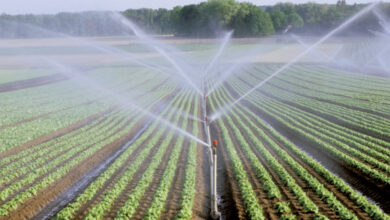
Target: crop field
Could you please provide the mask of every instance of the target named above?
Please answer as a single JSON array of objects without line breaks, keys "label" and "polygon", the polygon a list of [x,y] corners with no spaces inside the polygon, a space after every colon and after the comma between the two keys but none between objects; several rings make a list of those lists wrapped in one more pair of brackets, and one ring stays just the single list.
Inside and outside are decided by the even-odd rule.
[{"label": "crop field", "polygon": [[[208,151],[206,126],[210,127],[210,136],[219,142],[216,149],[218,209],[224,219],[390,219],[390,77],[328,65],[321,56],[311,56],[291,65],[278,75],[271,75],[305,49],[301,45],[287,41],[283,42],[270,38],[258,42],[252,39],[234,39],[226,49],[215,68],[206,70],[211,76],[204,84],[200,94],[176,76],[163,73],[171,71],[164,63],[172,57],[192,56],[199,63],[205,63],[218,49],[214,40],[168,38],[159,40],[180,50],[168,54],[142,46],[139,41],[120,37],[92,39],[103,49],[99,51],[84,39],[81,47],[72,41],[56,39],[0,40],[0,219],[209,219],[211,210],[210,164]],[[319,46],[320,55],[330,55],[341,46],[337,41]],[[216,113],[237,100],[241,102],[218,117]],[[132,54],[136,64],[122,58],[126,54]],[[242,56],[254,47],[259,49],[249,56]],[[262,87],[246,93],[265,81]]]}]

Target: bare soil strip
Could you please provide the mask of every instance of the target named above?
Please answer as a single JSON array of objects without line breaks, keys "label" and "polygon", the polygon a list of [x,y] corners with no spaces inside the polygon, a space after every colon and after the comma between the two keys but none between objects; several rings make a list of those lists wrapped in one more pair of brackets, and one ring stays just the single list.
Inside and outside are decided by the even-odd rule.
[{"label": "bare soil strip", "polygon": [[[120,156],[122,152],[144,132],[150,125],[154,120],[146,115],[133,129],[132,137],[128,136],[119,139],[120,143],[120,147],[115,151],[110,154],[106,154],[106,158],[92,168],[89,172],[94,174],[87,174],[77,181],[82,182],[84,183],[81,185],[76,181],[71,187],[61,193],[61,195],[57,196],[55,201],[52,202],[39,212],[34,218],[39,220],[43,216],[45,219],[51,217],[56,214],[59,210],[72,200],[76,198],[77,194],[81,193],[84,189],[112,164],[116,158]],[[160,102],[163,103],[162,105],[156,104],[153,109],[155,110],[155,115],[162,111],[178,91],[178,89],[172,93],[165,96]],[[71,192],[72,196],[67,195]],[[147,119],[147,122],[142,122]],[[110,158],[108,162],[106,159]],[[64,202],[64,198],[66,198]]]},{"label": "bare soil strip", "polygon": [[[1,202],[0,201],[0,205],[8,201],[13,198],[13,197],[19,193],[23,192],[29,187],[39,182],[44,178],[76,157],[79,153],[83,151],[83,149],[81,149],[73,155],[62,162],[52,169],[51,170],[47,170],[47,172],[38,178],[33,182],[30,184],[25,186],[18,191],[13,194],[7,199]],[[130,122],[134,119],[132,118],[127,120],[126,124],[120,127],[116,128],[112,135],[111,135],[106,138],[109,138],[113,136],[117,132],[125,128],[127,124],[132,123]],[[50,158],[45,162],[35,168],[38,169],[44,166],[48,163],[55,158]],[[86,150],[90,147],[91,147],[100,142],[100,140],[98,140],[93,143],[85,147]],[[14,179],[13,182],[21,179],[28,174],[24,174],[24,175],[19,176]],[[58,157],[70,150],[69,148],[68,150],[61,152],[60,153],[60,154],[54,157]],[[13,183],[11,182],[10,184],[0,187],[1,189],[6,188],[11,184]],[[72,148],[76,148],[79,146],[78,145],[72,147]]]},{"label": "bare soil strip", "polygon": [[[330,191],[336,196],[339,201],[343,203],[343,205],[355,214],[360,219],[371,219],[368,215],[368,214],[363,211],[344,194],[338,190],[335,186],[329,183],[325,178],[320,175],[311,167],[305,163],[277,140],[269,133],[264,129],[263,130],[269,137],[273,139],[273,141],[279,145],[284,151],[288,152],[291,157],[293,157],[295,161],[296,161],[318,180]],[[261,127],[258,123],[257,126]]]},{"label": "bare soil strip", "polygon": [[[289,139],[293,143],[311,156],[317,161],[318,161],[326,168],[338,176],[339,176],[352,187],[357,190],[380,206],[386,213],[390,213],[390,200],[387,199],[390,197],[389,189],[385,187],[382,183],[378,183],[357,170],[356,169],[345,164],[341,161],[334,158],[335,157],[327,152],[322,151],[320,147],[315,143],[309,141],[293,132],[275,119],[268,115],[259,108],[244,100],[243,104],[277,130],[282,135]],[[231,86],[229,91],[232,89]]]},{"label": "bare soil strip", "polygon": [[68,188],[74,184],[78,180],[94,167],[96,166],[109,155],[110,155],[119,149],[137,130],[139,126],[136,126],[128,135],[107,145],[97,152],[88,158],[78,165],[74,167],[62,178],[56,181],[48,187],[40,192],[34,197],[32,197],[19,206],[18,209],[12,212],[7,219],[31,219],[41,210]]},{"label": "bare soil strip", "polygon": [[[245,212],[245,208],[238,185],[238,184],[233,175],[232,165],[225,148],[223,147],[218,147],[217,150],[218,159],[217,164],[218,175],[217,178],[217,183],[219,199],[218,206],[219,210],[223,219],[249,219]],[[222,134],[219,128],[213,122],[210,126],[211,137],[217,139],[222,146]]]},{"label": "bare soil strip", "polygon": [[[140,201],[141,201],[134,214],[131,219],[142,219],[144,216],[147,210],[150,206],[153,200],[154,193],[160,185],[160,181],[165,170],[175,143],[177,141],[177,137],[174,137],[171,141],[165,155],[163,157],[162,162],[159,166],[155,172],[153,176],[153,180],[147,189],[145,194],[143,196]],[[184,163],[181,167],[177,165],[176,173],[174,178],[178,177],[178,181],[182,181],[184,177],[184,172],[186,161],[181,161]],[[188,148],[189,146],[188,141],[184,141],[181,149],[178,163],[180,164],[181,160],[179,159],[186,160],[182,158],[184,158],[188,153]],[[182,124],[184,118],[181,118],[177,124]],[[190,126],[193,127],[191,122],[187,124],[187,130]],[[182,187],[181,186],[180,182],[178,182],[179,186],[177,187]],[[175,182],[173,182],[173,187],[175,187]],[[169,191],[172,192],[172,186]],[[178,188],[179,192],[182,189]],[[180,198],[180,192],[179,194],[179,200]],[[175,201],[169,201],[170,203]],[[177,176],[179,174],[182,176]]]},{"label": "bare soil strip", "polygon": [[[209,157],[207,149],[203,147],[198,147],[196,154],[197,167],[196,176],[196,190],[193,208],[193,214],[192,219],[208,219],[210,215],[211,208],[210,207],[210,196],[211,192],[210,185],[210,166],[208,157]],[[205,140],[205,136],[203,126],[199,126],[198,134],[202,134],[202,140]],[[200,114],[198,118],[201,118]]]},{"label": "bare soil strip", "polygon": [[[114,184],[118,181],[121,176],[126,170],[128,166],[132,163],[142,149],[144,144],[148,141],[148,137],[128,158],[124,164],[120,167],[104,185],[95,195],[92,199],[85,203],[75,215],[75,219],[84,219],[89,211],[92,207],[100,202],[103,198],[105,193],[112,188]],[[154,156],[156,152],[157,148],[162,142],[163,138],[160,138],[155,147],[150,150],[150,153],[140,166],[139,170],[134,174],[133,178],[140,178],[140,177],[146,169],[151,160]],[[116,216],[116,212],[110,212],[117,207],[116,201],[110,211],[106,216],[113,218]],[[166,132],[163,133],[166,135]]]},{"label": "bare soil strip", "polygon": [[[337,190],[334,186],[330,184],[310,167],[308,166],[302,161],[297,157],[295,157],[290,151],[286,151],[295,159],[322,183],[326,187],[335,194],[335,195],[339,200],[341,202],[348,208],[352,211],[360,218],[365,219],[369,218],[367,214],[364,212],[343,194]],[[253,105],[249,102],[244,100],[243,103],[244,105],[257,115],[272,125],[275,120],[266,115],[261,109]],[[229,92],[234,96],[238,95],[228,84],[227,86]],[[278,143],[279,146],[286,150],[288,150],[278,142],[267,132],[263,129],[265,133]],[[321,158],[325,156],[323,152],[317,150],[317,156]],[[292,140],[296,139],[296,134],[290,133],[287,137],[293,138]],[[281,132],[280,126],[276,130],[280,133],[285,136],[285,132]],[[314,142],[309,144],[305,144],[304,146],[313,146]],[[277,159],[277,155],[268,147],[270,152],[274,154]],[[316,198],[314,201],[318,206],[317,199]],[[303,145],[294,143],[299,147]],[[286,164],[284,167],[290,169]],[[313,195],[313,197],[318,197],[317,195]],[[321,212],[321,207],[324,208],[323,206],[319,207]],[[333,218],[335,216],[328,216]],[[264,142],[264,146],[268,146],[265,144]],[[311,152],[310,155],[314,155]],[[288,172],[291,174],[292,171]],[[294,178],[297,180],[298,177]],[[351,169],[356,171],[353,168]],[[324,205],[328,206],[325,203]],[[362,185],[365,187],[367,186]]]},{"label": "bare soil strip", "polygon": [[[290,207],[293,214],[298,215],[299,215],[300,218],[305,219],[311,219],[315,216],[313,214],[304,212],[304,207],[300,204],[298,200],[292,192],[286,187],[282,181],[279,176],[263,157],[261,153],[255,148],[253,144],[249,144],[253,152],[257,157],[267,171],[271,176],[274,182],[278,187],[279,188],[282,195],[282,199],[283,201],[287,201],[291,204]],[[272,217],[277,219],[279,218],[275,216],[276,214],[272,209],[273,206],[269,207],[268,207],[266,212],[268,212],[272,213]],[[246,140],[250,143],[250,140],[246,133],[242,133],[242,134]],[[278,202],[278,199],[273,199],[275,200],[271,201],[273,205]],[[268,198],[264,197],[260,199],[269,200]],[[269,214],[266,213],[266,215],[269,219]],[[240,146],[238,145],[236,144],[236,146]],[[232,120],[235,121],[236,123],[236,120]],[[234,92],[236,91],[231,91]]]},{"label": "bare soil strip", "polygon": [[[340,218],[333,210],[329,208],[327,204],[323,201],[321,199],[309,185],[305,182],[291,169],[289,165],[279,158],[277,154],[273,151],[271,147],[269,147],[267,143],[262,140],[263,146],[267,148],[268,152],[270,152],[279,162],[286,170],[296,181],[296,182],[305,192],[310,199],[318,206],[319,210],[319,212],[325,215],[330,219],[340,219]],[[230,87],[228,91],[231,93],[233,97],[238,97],[238,94]],[[258,149],[253,149],[258,153],[256,154],[260,154],[261,153],[256,150]],[[246,140],[249,141],[249,139]],[[301,215],[301,213],[298,214]]]},{"label": "bare soil strip", "polygon": [[3,92],[8,92],[22,89],[40,86],[48,84],[55,83],[63,81],[67,79],[67,77],[61,74],[52,74],[52,75],[37,77],[29,79],[22,80],[11,82],[0,84],[0,93]]},{"label": "bare soil strip", "polygon": [[[210,196],[211,192],[210,185],[210,171],[209,167],[210,167],[208,156],[208,152],[207,148],[197,146],[196,159],[197,164],[196,169],[196,175],[195,190],[196,190],[193,207],[192,209],[193,213],[192,215],[192,219],[208,219],[210,215]],[[198,132],[201,136],[199,137],[203,140],[206,140],[206,135],[204,131],[202,123],[198,128]],[[198,107],[198,118],[202,119],[202,110],[200,104]]]},{"label": "bare soil strip", "polygon": [[[164,208],[161,214],[160,219],[174,219],[178,213],[180,209],[182,191],[185,178],[185,172],[189,150],[190,145],[189,140],[184,140],[178,161],[177,166],[176,172],[172,184],[172,186],[169,191],[165,204]],[[191,119],[189,119],[186,130],[191,130],[193,126],[193,123],[199,123]],[[194,106],[194,102],[192,102],[189,114],[193,114],[194,113],[193,109],[197,107]]]},{"label": "bare soil strip", "polygon": [[350,124],[340,120],[337,118],[330,115],[317,112],[311,109],[294,103],[290,101],[284,100],[281,99],[271,94],[264,91],[261,91],[261,93],[273,99],[283,103],[297,108],[304,111],[318,116],[323,118],[324,119],[332,122],[339,125],[358,132],[363,133],[370,136],[390,142],[390,138],[368,130],[363,128],[354,126]]},{"label": "bare soil strip", "polygon": [[[99,119],[99,121],[96,125],[96,126],[104,121],[106,119],[102,117],[107,114],[110,113],[116,109],[120,108],[122,106],[114,106],[102,114],[98,113],[100,114],[92,120],[90,120],[82,126],[78,126],[71,130],[67,131],[66,127],[65,129],[66,131],[60,135],[57,135],[52,138],[54,138],[56,138],[66,134],[74,131],[91,123],[95,120]],[[152,92],[159,88],[162,85],[168,81],[166,79],[159,84],[152,88],[148,91],[141,95],[137,97],[138,99],[143,97],[143,96],[149,92]],[[38,139],[36,139],[31,141],[33,143],[32,145],[28,144],[30,142],[28,142],[22,145],[22,146],[27,144],[27,147],[21,147],[21,149],[16,152],[12,153],[13,154],[16,154],[23,150],[28,148],[28,147],[36,145],[40,143],[34,141]],[[94,100],[87,102],[83,104],[91,104],[96,100]],[[0,153],[0,159],[6,157],[7,156],[12,155],[10,154],[3,157]],[[129,88],[130,89],[138,87],[140,85]],[[50,140],[51,138],[48,139],[44,141],[42,143]],[[142,84],[141,82],[141,86],[146,83],[147,82],[143,82]],[[66,109],[70,109],[74,108],[73,106]],[[72,137],[78,134],[76,132]],[[92,128],[88,128],[87,131],[90,129]],[[7,152],[3,152],[3,154],[5,153]],[[73,125],[69,126],[72,127]],[[51,133],[47,134],[50,135],[50,134]],[[11,148],[10,151],[12,150]]]},{"label": "bare soil strip", "polygon": [[[263,213],[266,219],[270,219],[275,220],[279,219],[278,215],[277,214],[273,208],[274,204],[273,201],[270,201],[267,196],[267,192],[264,191],[262,185],[257,177],[255,172],[250,162],[246,157],[240,146],[234,137],[233,131],[229,128],[228,129],[229,134],[232,138],[233,144],[239,156],[247,175],[248,179],[251,184],[253,189],[256,194],[256,196],[259,200],[259,204],[262,209],[263,209]],[[227,124],[227,121],[223,123]]]},{"label": "bare soil strip", "polygon": [[[45,216],[47,212],[51,212],[47,207],[53,208],[52,206],[57,204],[60,202],[56,201],[49,203],[59,196],[61,198],[63,197],[59,195],[64,192],[71,186],[83,177],[84,177],[86,173],[94,169],[91,168],[97,167],[108,155],[113,155],[116,151],[120,150],[123,145],[141,128],[143,124],[143,120],[139,120],[141,121],[125,136],[107,145],[100,150],[89,158],[84,161],[78,166],[74,167],[69,171],[65,177],[59,180],[52,184],[44,190],[38,193],[38,195],[33,198],[31,198],[24,203],[18,207],[18,209],[12,212],[10,216],[17,218],[31,218],[39,212],[39,216]],[[166,103],[166,99],[172,96],[172,94],[168,94],[161,102]],[[94,180],[98,175],[91,177],[91,179],[88,183]],[[84,189],[87,185],[83,185]],[[149,117],[144,117],[144,120]],[[103,169],[99,174],[105,170]],[[67,198],[69,196],[63,195]],[[61,204],[62,206],[67,204]],[[46,207],[46,210],[42,208]],[[158,109],[161,110],[162,108]]]},{"label": "bare soil strip", "polygon": [[69,126],[52,132],[44,135],[21,145],[10,149],[0,154],[0,159],[4,158],[17,153],[28,148],[48,141],[52,139],[60,137],[68,133],[78,129],[87,125],[91,123],[100,117],[113,111],[116,107],[111,107],[99,113],[90,116],[73,124]]},{"label": "bare soil strip", "polygon": [[[383,117],[388,119],[390,118],[390,114],[385,114],[368,109],[356,107],[357,106],[352,106],[326,99],[314,97],[297,92],[290,89],[287,89],[277,85],[274,83],[269,83],[269,85],[270,85],[281,90],[300,96],[310,99],[335,105],[350,109],[366,113],[372,114]],[[295,85],[293,86],[298,86],[304,88],[303,86]],[[285,81],[288,83],[292,84],[292,83]],[[331,94],[335,96],[337,95]]]},{"label": "bare soil strip", "polygon": [[[297,215],[301,218],[306,219],[310,219],[315,215],[308,213],[304,213],[304,207],[300,204],[298,200],[292,192],[284,185],[282,181],[278,175],[269,165],[262,156],[260,152],[251,144],[250,145],[252,150],[259,159],[262,164],[267,170],[273,179],[274,183],[278,186],[282,195],[282,201],[288,201],[291,205],[290,207],[293,214]],[[270,198],[266,197],[266,192],[264,192],[264,196],[258,198],[260,198],[260,202],[262,202],[261,200],[268,200],[267,206],[263,206],[265,211],[265,217],[272,219],[279,219],[273,207],[278,201],[278,199],[274,199],[269,202]],[[248,142],[250,140],[246,133],[241,133]],[[253,170],[248,172],[254,172]]]},{"label": "bare soil strip", "polygon": [[[153,176],[153,180],[150,184],[145,192],[145,193],[140,200],[140,203],[131,219],[143,219],[144,216],[147,210],[150,206],[153,200],[153,196],[158,187],[160,183],[160,181],[165,170],[175,143],[178,137],[174,137],[171,141],[168,148],[165,153],[162,159],[162,162],[158,167]],[[123,192],[126,194],[132,191],[126,191],[128,192]]]}]

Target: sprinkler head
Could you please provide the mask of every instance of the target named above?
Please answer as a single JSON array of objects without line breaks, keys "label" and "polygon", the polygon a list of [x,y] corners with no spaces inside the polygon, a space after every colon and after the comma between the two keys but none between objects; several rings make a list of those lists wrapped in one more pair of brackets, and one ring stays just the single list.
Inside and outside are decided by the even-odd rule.
[{"label": "sprinkler head", "polygon": [[218,141],[217,140],[213,140],[213,146],[216,147],[217,147],[218,143]]},{"label": "sprinkler head", "polygon": [[206,115],[205,120],[207,123],[208,121],[208,117]]}]

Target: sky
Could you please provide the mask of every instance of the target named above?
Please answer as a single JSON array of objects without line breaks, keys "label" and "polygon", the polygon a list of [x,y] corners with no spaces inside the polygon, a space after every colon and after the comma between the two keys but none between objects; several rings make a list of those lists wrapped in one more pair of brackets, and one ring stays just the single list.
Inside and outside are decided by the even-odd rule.
[{"label": "sky", "polygon": [[[184,5],[202,2],[203,0],[0,0],[0,13],[15,14],[23,14],[27,13],[38,14],[52,14],[60,12],[72,12],[94,10],[112,10],[123,11],[130,8],[171,8],[178,5]],[[272,5],[281,1],[283,2],[288,1],[294,3],[307,3],[309,0],[237,0],[241,2],[251,2],[257,5]],[[335,4],[338,0],[310,0],[310,2]],[[347,0],[347,4],[372,2],[375,0]],[[386,0],[384,1],[389,2],[390,0]]]}]

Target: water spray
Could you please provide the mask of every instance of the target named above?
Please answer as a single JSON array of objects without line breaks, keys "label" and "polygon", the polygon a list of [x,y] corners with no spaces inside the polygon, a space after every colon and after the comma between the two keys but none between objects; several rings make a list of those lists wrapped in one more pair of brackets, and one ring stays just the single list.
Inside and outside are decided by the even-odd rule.
[{"label": "water spray", "polygon": [[222,57],[223,52],[225,49],[231,37],[234,32],[235,31],[229,31],[225,36],[218,51],[203,73],[202,77],[208,76],[207,75],[208,73],[213,67],[220,57],[221,55]]},{"label": "water spray", "polygon": [[152,48],[157,52],[163,56],[177,71],[180,75],[195,91],[201,95],[202,93],[200,89],[195,85],[182,68],[170,55],[151,38],[142,32],[135,24],[118,13],[113,13],[111,17],[119,21],[126,27],[131,30],[142,43]]},{"label": "water spray", "polygon": [[211,120],[213,121],[229,112],[234,106],[253,92],[262,86],[270,80],[284,71],[300,60],[325,41],[352,23],[358,18],[374,9],[380,2],[374,2],[366,7],[343,23],[336,28],[331,31],[319,40],[313,44],[300,54],[289,62],[270,75],[243,95],[237,99],[233,102],[223,107],[211,116]]},{"label": "water spray", "polygon": [[[133,103],[129,100],[118,94],[104,87],[103,87],[93,80],[78,72],[58,62],[52,60],[48,58],[45,59],[55,67],[60,70],[61,73],[71,79],[77,79],[77,83],[84,87],[88,85],[94,89],[111,96],[119,103],[123,103],[137,111],[155,119],[157,122],[161,123],[183,135],[186,137],[191,139],[206,147],[211,147],[210,143],[206,143],[188,132],[178,127],[160,116],[158,116],[146,110],[142,107],[138,105]],[[83,82],[85,83],[81,83],[80,80]]]}]

